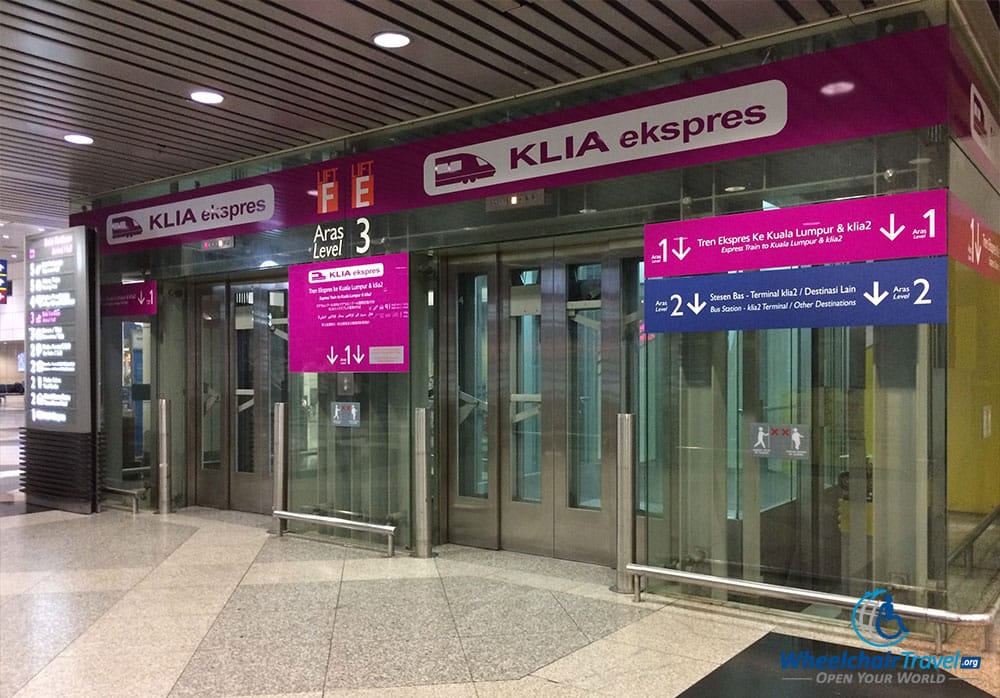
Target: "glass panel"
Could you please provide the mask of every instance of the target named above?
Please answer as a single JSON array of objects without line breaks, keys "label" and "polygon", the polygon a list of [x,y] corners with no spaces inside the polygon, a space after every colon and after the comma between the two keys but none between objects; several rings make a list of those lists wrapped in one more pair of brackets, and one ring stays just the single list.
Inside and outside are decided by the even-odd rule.
[{"label": "glass panel", "polygon": [[567,319],[567,404],[568,426],[567,441],[569,506],[577,508],[601,509],[601,264],[577,265],[569,269],[568,297],[566,305]]},{"label": "glass panel", "polygon": [[234,467],[237,472],[250,473],[255,472],[255,461],[253,444],[254,434],[254,399],[255,386],[254,382],[257,354],[254,350],[254,292],[250,290],[234,289],[234,375],[236,376],[235,401],[237,411],[235,427],[235,450]]},{"label": "glass panel", "polygon": [[201,468],[215,470],[221,469],[221,445],[223,436],[224,420],[222,401],[224,386],[226,333],[227,329],[225,310],[225,286],[217,286],[200,297],[199,310],[198,352],[200,359],[202,394],[201,409]]},{"label": "glass panel", "polygon": [[148,477],[151,459],[152,435],[155,429],[154,416],[151,407],[151,388],[152,376],[150,323],[124,321],[122,325],[122,385],[123,391],[122,480],[133,480]]},{"label": "glass panel", "polygon": [[460,274],[457,281],[456,315],[457,319],[458,425],[457,441],[458,463],[458,495],[486,498],[488,493],[489,442],[488,368],[489,364],[488,309],[488,279],[487,274]]},{"label": "glass panel", "polygon": [[[291,510],[372,523],[397,525],[398,540],[409,541],[410,477],[410,376],[404,373],[293,373],[289,401],[289,506]],[[293,523],[290,530],[384,546],[384,536],[363,532]]]},{"label": "glass panel", "polygon": [[511,387],[510,410],[512,449],[512,496],[515,501],[541,502],[541,294],[539,269],[512,271],[510,309],[510,383]]},{"label": "glass panel", "polygon": [[[278,402],[288,402],[288,330],[287,299],[288,293],[286,284],[270,284],[263,287],[262,292],[267,298],[267,320],[268,372],[269,380],[267,388],[268,413],[265,431],[270,444],[271,430],[270,425],[273,425],[274,405]],[[273,472],[274,448],[268,448],[269,459],[267,465],[269,474]]]}]

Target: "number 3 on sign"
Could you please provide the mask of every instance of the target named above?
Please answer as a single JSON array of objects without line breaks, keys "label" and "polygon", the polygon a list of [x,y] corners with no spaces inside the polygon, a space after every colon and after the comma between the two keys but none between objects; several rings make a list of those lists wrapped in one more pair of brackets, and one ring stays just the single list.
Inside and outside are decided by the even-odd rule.
[{"label": "number 3 on sign", "polygon": [[357,254],[365,254],[370,249],[371,241],[369,233],[370,231],[370,223],[368,219],[364,217],[357,219],[356,224],[361,227],[360,234],[362,242],[356,246],[355,250]]}]

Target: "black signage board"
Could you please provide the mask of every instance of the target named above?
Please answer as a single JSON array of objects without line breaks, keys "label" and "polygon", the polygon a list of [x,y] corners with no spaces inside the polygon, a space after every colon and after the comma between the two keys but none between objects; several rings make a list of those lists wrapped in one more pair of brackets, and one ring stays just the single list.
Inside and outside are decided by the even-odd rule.
[{"label": "black signage board", "polygon": [[86,513],[96,511],[98,502],[97,370],[98,308],[95,303],[97,271],[96,236],[82,226],[28,236],[25,242],[26,299],[25,330],[27,360],[25,417],[26,427],[22,447],[22,484],[28,503]]}]

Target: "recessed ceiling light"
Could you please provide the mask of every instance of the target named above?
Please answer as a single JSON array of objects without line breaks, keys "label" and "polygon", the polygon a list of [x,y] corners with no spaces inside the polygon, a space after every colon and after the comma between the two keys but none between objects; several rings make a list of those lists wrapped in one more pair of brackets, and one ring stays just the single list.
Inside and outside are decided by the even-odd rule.
[{"label": "recessed ceiling light", "polygon": [[820,89],[821,93],[826,96],[837,96],[847,94],[853,91],[855,87],[855,83],[848,81],[835,81],[825,85]]},{"label": "recessed ceiling light", "polygon": [[734,185],[732,186],[728,186],[724,188],[724,191],[728,193],[735,193],[745,191],[747,187],[742,185]]},{"label": "recessed ceiling light", "polygon": [[931,163],[932,159],[929,157],[916,157],[910,160],[909,159],[909,164],[916,165],[925,165]]},{"label": "recessed ceiling light", "polygon": [[212,91],[195,91],[190,94],[190,98],[194,101],[199,103],[213,105],[221,103],[224,99],[223,95]]},{"label": "recessed ceiling light", "polygon": [[93,144],[94,140],[92,137],[82,134],[68,134],[63,137],[65,141],[75,144],[84,145],[88,145]]},{"label": "recessed ceiling light", "polygon": [[373,35],[371,39],[374,44],[383,48],[401,48],[407,46],[410,42],[410,38],[406,35],[399,32],[391,31],[383,31]]}]

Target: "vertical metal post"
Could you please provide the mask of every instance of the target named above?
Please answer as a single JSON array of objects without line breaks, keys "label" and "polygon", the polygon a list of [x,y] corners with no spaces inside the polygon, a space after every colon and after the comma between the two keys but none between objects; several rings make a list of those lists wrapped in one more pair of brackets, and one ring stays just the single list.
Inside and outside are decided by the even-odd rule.
[{"label": "vertical metal post", "polygon": [[413,451],[414,471],[413,488],[415,557],[428,558],[432,556],[431,543],[431,515],[428,460],[427,453],[427,423],[426,408],[415,408],[413,423]]},{"label": "vertical metal post", "polygon": [[[273,427],[273,511],[285,511],[287,495],[286,444],[286,403],[278,402],[274,404]],[[287,520],[280,518],[276,518],[276,534],[281,537],[287,526]]]},{"label": "vertical metal post", "polygon": [[158,514],[169,514],[171,510],[171,500],[172,496],[171,487],[170,455],[171,435],[170,400],[165,398],[159,398],[158,404]]},{"label": "vertical metal post", "polygon": [[619,593],[632,593],[633,577],[626,570],[626,566],[634,561],[635,549],[635,466],[634,439],[634,414],[626,414],[618,413],[617,421],[617,569],[615,590]]}]

